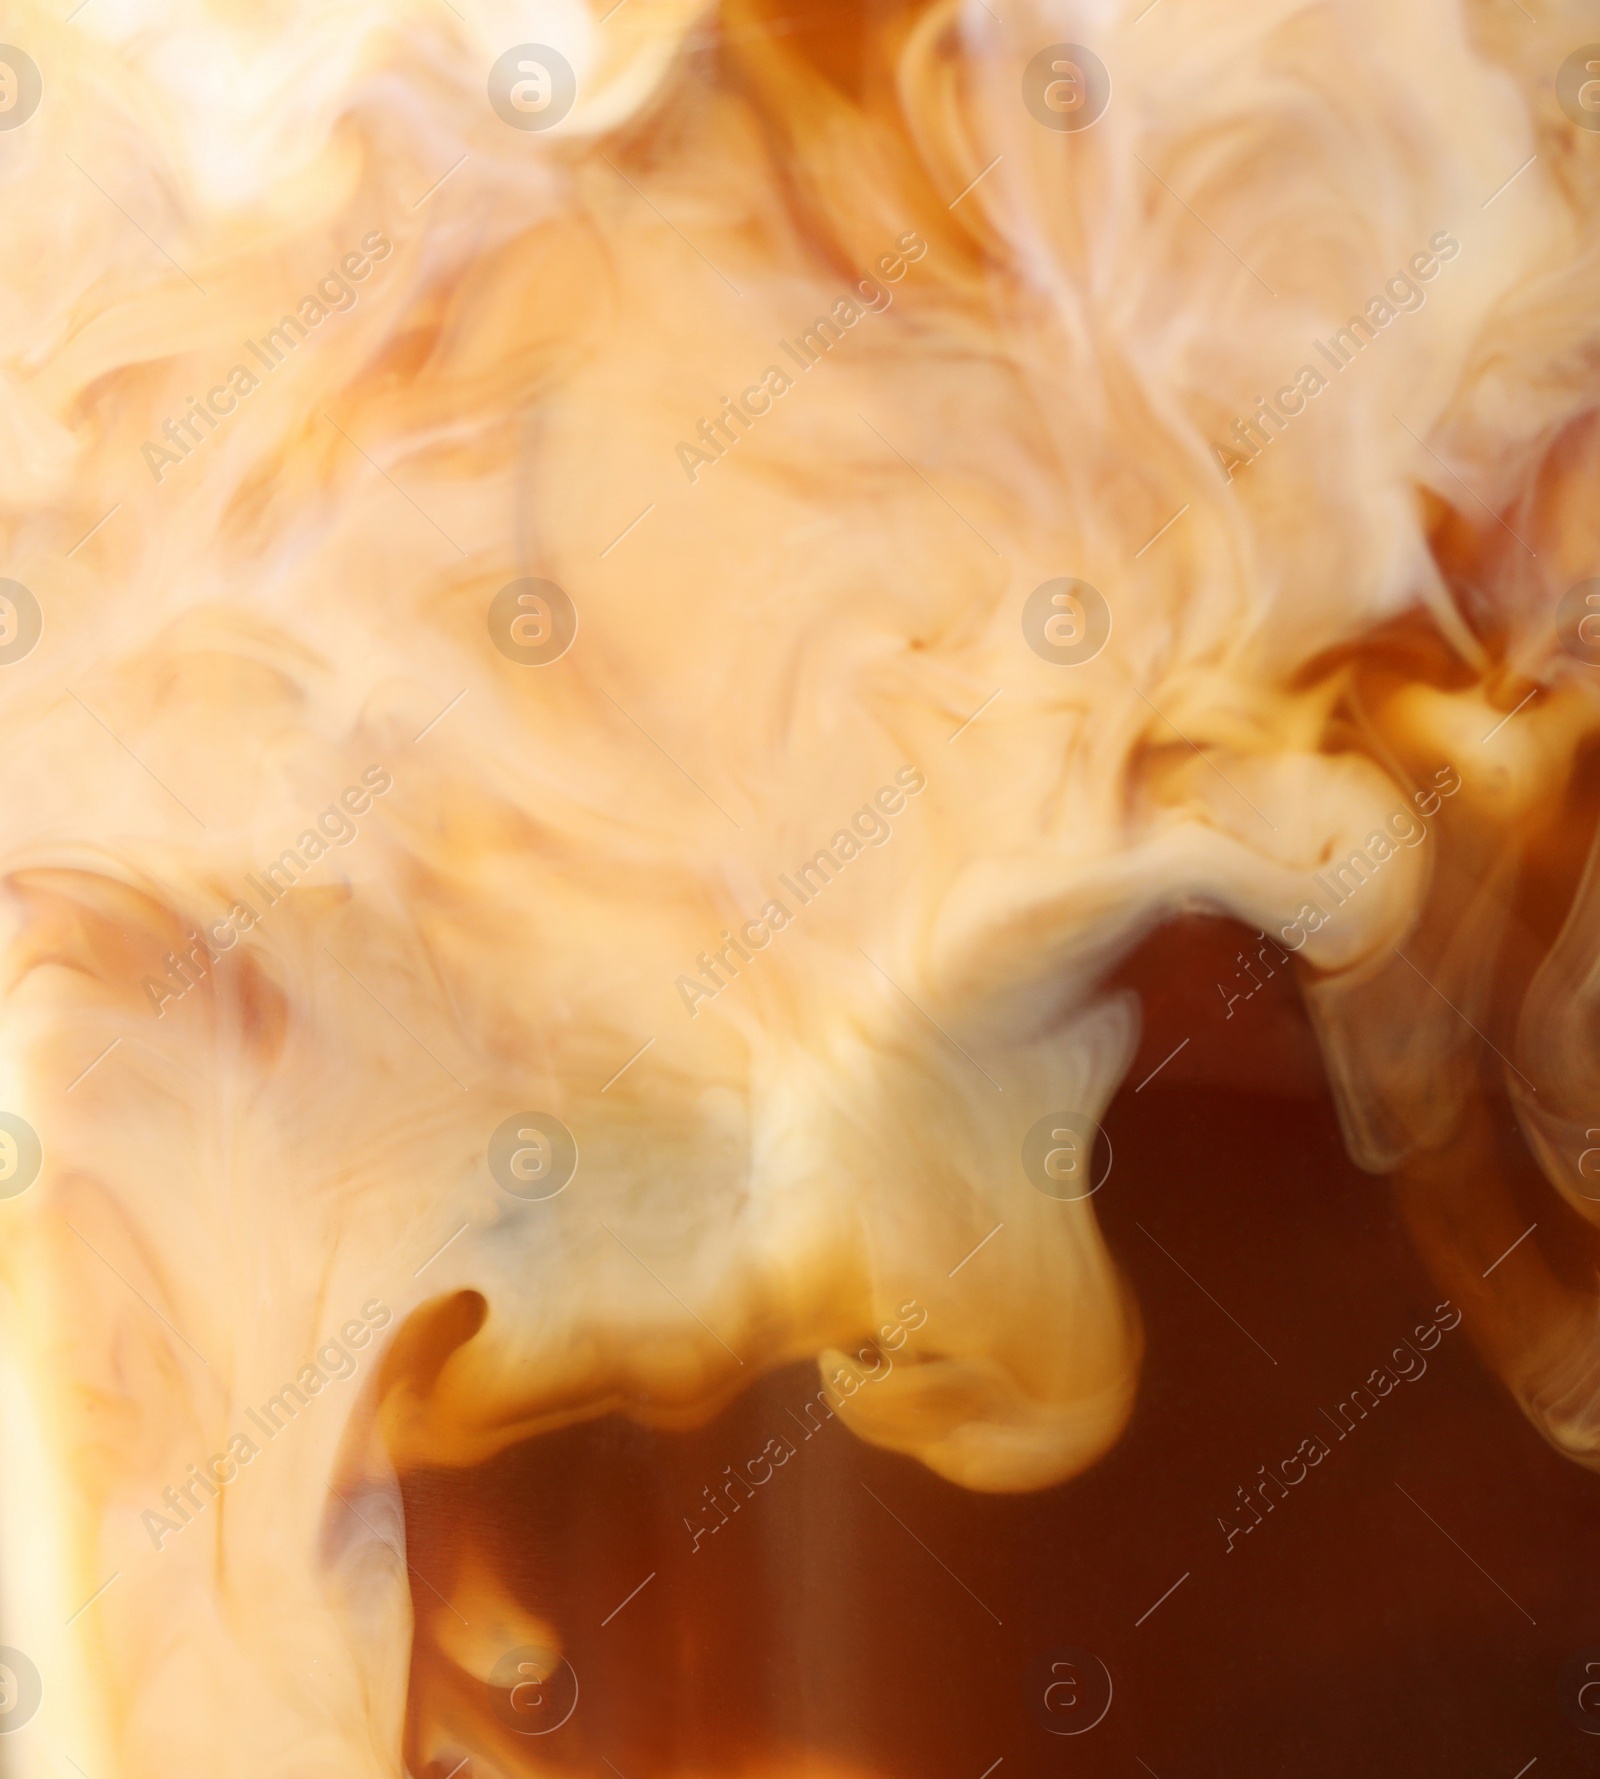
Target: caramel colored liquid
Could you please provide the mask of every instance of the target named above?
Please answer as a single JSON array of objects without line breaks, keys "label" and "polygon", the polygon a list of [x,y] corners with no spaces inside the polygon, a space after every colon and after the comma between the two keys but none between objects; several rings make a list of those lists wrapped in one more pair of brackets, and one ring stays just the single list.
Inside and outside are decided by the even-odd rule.
[{"label": "caramel colored liquid", "polygon": [[[1146,1317],[1147,1357],[1134,1422],[1108,1458],[1071,1483],[1033,1495],[987,1496],[958,1490],[910,1461],[872,1449],[817,1412],[813,1367],[765,1376],[716,1421],[691,1434],[659,1434],[612,1415],[517,1448],[473,1472],[416,1475],[405,1498],[419,1633],[412,1688],[413,1770],[440,1779],[458,1757],[425,1768],[418,1732],[446,1688],[489,1716],[487,1689],[448,1675],[425,1634],[470,1545],[561,1638],[580,1696],[561,1729],[497,1743],[505,1772],[619,1773],[627,1779],[804,1772],[977,1779],[982,1775],[1188,1776],[1393,1774],[1588,1770],[1600,1748],[1565,1715],[1586,1679],[1579,1659],[1599,1638],[1600,1497],[1595,1478],[1548,1447],[1477,1358],[1464,1323],[1425,1337],[1442,1295],[1414,1251],[1390,1186],[1349,1164],[1295,991],[1282,971],[1223,1016],[1245,930],[1213,922],[1160,935],[1126,973],[1146,997],[1142,1052],[1104,1124],[1114,1158],[1097,1210]],[[1261,1490],[1261,1471],[1290,1475],[1306,1440],[1326,1451],[1293,1485]],[[756,1486],[729,1483],[765,1451],[791,1453]],[[1508,1155],[1521,1147],[1508,1109],[1492,1107]],[[1382,1396],[1351,1397],[1381,1366],[1390,1382]],[[720,1490],[726,1524],[706,1503]]]}]

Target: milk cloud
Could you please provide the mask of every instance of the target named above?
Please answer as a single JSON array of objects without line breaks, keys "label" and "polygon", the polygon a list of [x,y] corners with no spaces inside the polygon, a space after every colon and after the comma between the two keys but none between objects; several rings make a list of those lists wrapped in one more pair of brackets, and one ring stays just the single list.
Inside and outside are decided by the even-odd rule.
[{"label": "milk cloud", "polygon": [[189,1464],[186,1480],[163,1491],[162,1509],[147,1509],[140,1520],[155,1549],[161,1550],[166,1539],[186,1529],[263,1450],[254,1435],[271,1442],[326,1388],[353,1378],[360,1365],[353,1352],[369,1346],[374,1333],[388,1326],[393,1317],[390,1308],[375,1298],[364,1305],[359,1318],[351,1318],[341,1326],[338,1337],[324,1341],[290,1381],[259,1405],[243,1411],[252,1430],[236,1432],[221,1451],[201,1465]]},{"label": "milk cloud", "polygon": [[360,784],[347,786],[336,802],[331,802],[297,841],[256,872],[245,874],[245,886],[262,902],[260,908],[241,895],[222,918],[206,923],[204,939],[198,929],[187,933],[188,950],[165,954],[165,978],[144,977],[141,985],[157,1016],[164,1016],[167,1001],[177,1001],[196,986],[218,954],[233,949],[241,934],[252,930],[314,864],[334,848],[350,845],[361,831],[355,818],[371,811],[374,799],[392,788],[393,778],[384,768],[374,765],[363,770]]},{"label": "milk cloud", "polygon": [[[22,8],[52,93],[19,133],[0,288],[23,370],[0,380],[1,577],[34,573],[47,641],[27,664],[1,665],[6,1109],[41,1134],[50,1180],[0,1208],[0,1567],[7,1642],[33,1643],[58,1720],[92,1779],[386,1779],[484,1746],[467,1698],[517,1562],[564,1527],[459,1513],[417,1564],[459,1618],[339,1506],[375,1490],[420,1499],[516,1443],[609,1415],[701,1425],[775,1367],[822,1361],[814,1390],[913,1293],[930,1310],[914,1372],[894,1361],[795,1451],[861,1438],[935,1492],[1055,1490],[1114,1449],[1137,1410],[1142,1287],[1127,1222],[1016,1180],[1014,1107],[1104,1113],[1138,1053],[1122,963],[1158,926],[1199,908],[1302,946],[1305,1011],[1361,1166],[1396,1174],[1437,1298],[1458,1300],[1475,1343],[1546,1438],[1590,1464],[1600,1437],[1594,1281],[1569,1260],[1577,1137],[1600,1124],[1600,871],[1582,863],[1599,733],[1594,672],[1561,650],[1553,621],[1600,473],[1592,367],[1600,365],[1600,185],[1570,174],[1593,143],[1550,100],[1552,44],[1464,2],[1054,9],[1090,15],[1118,95],[1094,130],[1051,134],[1017,102],[1040,12],[796,8],[793,32],[736,8],[574,8],[586,89],[558,136],[506,128],[484,100],[492,9],[314,6],[141,8],[138,30]],[[1292,487],[1228,483],[1193,431],[1217,384],[1269,396],[1297,353],[1340,374],[1278,318],[1310,302],[1360,385],[1294,433]],[[690,364],[706,396],[734,395],[757,355],[805,386],[804,411],[747,450],[730,411],[717,488],[685,516],[658,510],[598,563],[652,494],[620,468],[658,454]],[[320,1326],[261,1309],[309,1304],[323,1280],[393,1280],[393,1387],[380,1412],[331,1349],[321,1391],[295,1373]],[[482,1213],[490,1114],[547,1105],[584,1141],[583,1199]],[[406,758],[361,844],[334,807],[266,870],[271,762]],[[564,662],[525,666],[498,651],[480,596],[534,571],[570,573],[597,620]],[[234,341],[264,398],[193,467],[153,415]],[[1047,573],[1101,587],[1117,622],[1092,660],[1058,666],[1019,631],[1012,602]],[[262,343],[300,277],[254,287],[223,267],[313,265],[426,216],[367,280]],[[1448,802],[1448,846],[1383,818],[1448,758],[1464,781]],[[730,915],[720,957],[685,970],[685,1018],[614,1077],[640,1020]],[[163,1564],[138,1513],[185,1523],[155,1485],[212,1443],[183,1509],[204,1523]],[[1418,222],[1459,204],[1461,253],[1432,282],[1407,264]],[[1504,1230],[1494,1196],[1513,1116],[1560,1190],[1520,1166]],[[690,1706],[647,1738],[663,1772],[709,1749]],[[831,1754],[813,1746],[738,1749],[744,1779],[780,1779]],[[748,316],[820,325],[806,363],[849,359],[811,378]],[[730,904],[734,826],[784,843]],[[899,286],[868,252],[916,229],[929,249]],[[833,310],[867,271],[913,318]],[[938,809],[921,806],[891,758],[938,758]],[[189,926],[201,948],[179,978],[140,979]],[[684,243],[736,256],[741,303]],[[738,787],[735,817],[687,769]]]},{"label": "milk cloud", "polygon": [[[927,253],[927,243],[912,230],[897,239],[898,252],[881,254],[873,264],[878,276],[862,275],[831,307],[797,335],[795,341],[779,340],[779,349],[800,372],[807,372],[868,313],[882,313],[893,301],[888,285],[903,279],[908,265],[916,263]],[[716,419],[700,418],[692,442],[678,441],[676,455],[690,482],[696,482],[701,469],[718,461],[740,440],[735,424],[745,432],[772,408],[775,400],[795,387],[796,379],[775,363],[766,367],[759,380],[741,391],[737,400],[725,396]]]},{"label": "milk cloud", "polygon": [[[1375,829],[1363,844],[1354,848],[1346,858],[1328,863],[1310,879],[1336,910],[1344,906],[1390,860],[1398,856],[1400,847],[1416,848],[1428,834],[1424,818],[1435,816],[1443,800],[1461,789],[1462,777],[1452,766],[1436,769],[1429,787],[1417,789],[1412,795],[1418,814],[1403,808],[1390,813],[1385,828]],[[1295,919],[1281,927],[1282,940],[1290,951],[1298,951],[1333,918],[1333,913],[1314,900],[1306,900],[1297,911]]]},{"label": "milk cloud", "polygon": [[361,251],[347,253],[295,307],[294,313],[287,313],[258,340],[247,339],[243,348],[257,368],[238,362],[223,380],[208,390],[203,402],[190,395],[185,412],[162,423],[160,440],[146,440],[140,453],[155,482],[161,483],[168,470],[186,461],[203,440],[238,410],[241,402],[260,388],[265,375],[275,371],[310,333],[333,314],[348,312],[359,300],[354,284],[367,280],[375,266],[393,254],[393,243],[378,229],[362,237]]},{"label": "milk cloud", "polygon": [[[825,1386],[802,1402],[798,1415],[793,1407],[784,1409],[807,1442],[834,1418],[837,1409],[868,1385],[885,1382],[896,1369],[891,1354],[905,1347],[910,1336],[927,1324],[929,1312],[914,1299],[899,1304],[896,1321],[882,1323],[875,1337],[859,1347],[842,1365],[834,1365]],[[761,1451],[738,1467],[724,1466],[720,1481],[702,1488],[705,1505],[696,1504],[695,1513],[707,1516],[698,1524],[686,1514],[681,1516],[695,1555],[699,1552],[702,1539],[720,1531],[740,1509],[800,1451],[787,1433],[769,1438]]]},{"label": "milk cloud", "polygon": [[[809,906],[866,847],[886,845],[894,831],[888,818],[905,810],[908,797],[919,795],[928,780],[917,767],[908,764],[897,771],[893,785],[884,786],[850,818],[849,825],[836,833],[830,843],[787,874],[779,873],[778,882],[799,907]],[[676,986],[691,1018],[697,1015],[699,1001],[713,999],[732,984],[725,977],[739,977],[741,960],[746,965],[797,917],[785,902],[775,898],[765,903],[757,920],[744,922],[736,935],[725,929],[721,951],[702,951],[696,959],[700,977],[678,976]]]},{"label": "milk cloud", "polygon": [[[1460,252],[1460,243],[1445,230],[1431,236],[1429,250],[1412,255],[1406,263],[1364,307],[1325,341],[1313,340],[1313,350],[1331,373],[1341,374],[1370,343],[1401,314],[1416,312],[1426,303],[1427,293],[1418,280],[1429,282]],[[1255,460],[1313,399],[1330,387],[1330,375],[1310,363],[1301,366],[1292,382],[1279,388],[1272,399],[1258,397],[1252,415],[1236,420],[1223,442],[1212,446],[1217,461],[1230,483],[1238,470]]]}]

